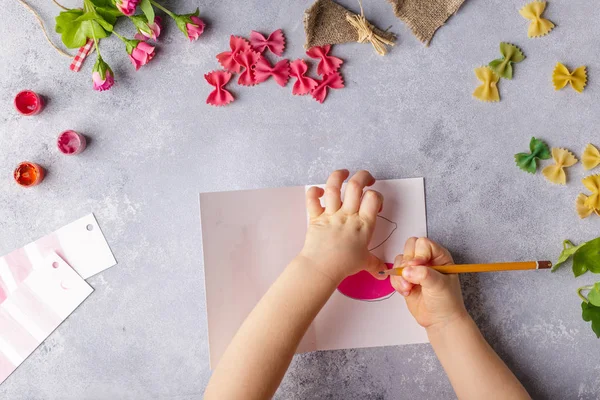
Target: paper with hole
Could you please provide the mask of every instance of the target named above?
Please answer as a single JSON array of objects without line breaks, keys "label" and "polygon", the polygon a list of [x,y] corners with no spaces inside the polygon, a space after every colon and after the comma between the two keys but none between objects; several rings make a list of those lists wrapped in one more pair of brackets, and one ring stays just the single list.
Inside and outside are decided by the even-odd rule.
[{"label": "paper with hole", "polygon": [[[211,368],[215,366],[244,319],[290,261],[296,256],[303,246],[307,223],[305,204],[305,192],[308,187],[299,186],[286,188],[210,193],[200,194],[201,219]],[[336,291],[312,324],[296,352],[396,345],[427,342],[426,333],[412,318],[401,295],[393,295],[381,301],[363,301],[352,299]],[[384,208],[378,219],[376,232],[370,246],[375,254],[387,262],[393,262],[395,256],[403,251],[404,242],[411,236],[427,236],[423,178],[379,181],[372,187],[385,195]]]},{"label": "paper with hole", "polygon": [[23,280],[32,270],[34,264],[41,261],[49,254],[56,253],[62,258],[82,277],[86,279],[98,273],[115,265],[116,261],[93,214],[90,214],[69,224],[46,236],[0,258],[0,268],[8,268],[13,279],[17,281]]}]

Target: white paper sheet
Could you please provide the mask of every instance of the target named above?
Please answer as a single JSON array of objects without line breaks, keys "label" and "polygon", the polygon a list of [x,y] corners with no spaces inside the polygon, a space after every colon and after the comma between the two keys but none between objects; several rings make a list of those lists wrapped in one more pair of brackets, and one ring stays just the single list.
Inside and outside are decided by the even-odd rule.
[{"label": "white paper sheet", "polygon": [[[200,194],[200,200],[211,368],[215,366],[242,322],[275,279],[302,248],[306,231],[305,187],[285,188]],[[426,333],[410,315],[402,297],[397,294],[379,302],[368,302],[351,299],[336,291],[311,326],[301,342],[297,352],[407,344],[427,342]],[[427,236],[423,178],[380,181],[373,187],[384,195],[384,209],[380,215],[393,222],[378,223],[372,246],[385,242],[373,252],[385,261],[392,262],[396,255],[403,251],[404,243],[409,236]],[[395,226],[398,228],[385,240]]]},{"label": "white paper sheet", "polygon": [[86,279],[115,265],[116,261],[93,214],[88,215],[65,226],[54,232],[0,258],[0,272],[8,265],[14,266],[14,271],[4,280],[9,283],[13,280],[18,281],[23,274],[28,274],[34,264],[42,261],[48,255],[55,252],[62,258],[82,277]]}]

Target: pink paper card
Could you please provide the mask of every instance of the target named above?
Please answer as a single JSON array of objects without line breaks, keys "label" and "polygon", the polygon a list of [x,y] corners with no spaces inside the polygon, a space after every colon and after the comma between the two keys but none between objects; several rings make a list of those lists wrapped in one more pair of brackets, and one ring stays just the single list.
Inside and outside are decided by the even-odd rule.
[{"label": "pink paper card", "polygon": [[0,258],[0,271],[4,271],[1,275],[9,287],[14,287],[31,273],[33,265],[45,259],[47,255],[55,253],[65,260],[80,276],[86,279],[102,271],[115,265],[116,261],[93,214],[88,215],[69,224],[46,236]]},{"label": "pink paper card", "polygon": [[[244,319],[281,272],[302,248],[308,219],[305,207],[305,193],[309,186],[200,194],[200,200],[211,368],[215,366]],[[395,295],[388,280],[379,281],[363,271],[343,282],[319,314],[304,337],[297,352],[421,343],[428,341],[425,331],[413,320],[401,296]],[[372,187],[384,195],[384,209],[379,215],[375,233],[369,247],[373,253],[391,264],[397,254],[402,253],[405,241],[411,236],[427,236],[423,178],[379,181]]]},{"label": "pink paper card", "polygon": [[[15,281],[7,268],[0,268],[0,384],[94,291],[57,253],[50,253],[32,264],[24,279]],[[12,265],[13,271],[19,265]]]}]

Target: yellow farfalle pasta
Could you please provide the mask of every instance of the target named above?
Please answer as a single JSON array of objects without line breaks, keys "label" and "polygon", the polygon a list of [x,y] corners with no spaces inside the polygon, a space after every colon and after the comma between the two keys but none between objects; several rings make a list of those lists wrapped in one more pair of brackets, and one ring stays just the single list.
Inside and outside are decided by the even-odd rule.
[{"label": "yellow farfalle pasta", "polygon": [[557,184],[566,185],[566,175],[564,168],[572,166],[578,162],[577,158],[570,152],[568,150],[560,148],[552,148],[552,156],[555,163],[556,164],[545,167],[542,172],[546,179],[553,183]]},{"label": "yellow farfalle pasta", "polygon": [[474,70],[476,77],[483,83],[477,87],[473,93],[474,97],[482,101],[489,102],[496,102],[500,100],[497,84],[499,80],[499,76],[491,69],[488,67],[479,67]]},{"label": "yellow farfalle pasta", "polygon": [[600,164],[600,152],[593,144],[588,144],[585,149],[582,156],[582,163],[585,170],[589,170],[594,168]]},{"label": "yellow farfalle pasta", "polygon": [[569,82],[574,90],[581,93],[585,87],[587,83],[587,74],[585,66],[581,66],[577,68],[571,73],[566,66],[559,62],[556,66],[553,72],[552,79],[554,86],[555,90],[559,90],[565,87]]},{"label": "yellow farfalle pasta", "polygon": [[582,182],[586,188],[590,190],[592,194],[588,196],[584,203],[586,207],[596,210],[600,210],[600,175],[590,175],[582,180]]},{"label": "yellow farfalle pasta", "polygon": [[546,6],[546,2],[535,1],[526,5],[518,11],[525,18],[531,21],[528,30],[528,37],[533,38],[543,36],[549,33],[554,28],[554,24],[550,21],[541,17],[541,16],[544,11]]},{"label": "yellow farfalle pasta", "polygon": [[593,209],[589,207],[585,204],[588,198],[585,194],[581,193],[577,196],[576,201],[576,210],[580,218],[583,219],[588,217],[593,213],[594,213],[599,216],[600,216],[600,210],[597,209]]}]

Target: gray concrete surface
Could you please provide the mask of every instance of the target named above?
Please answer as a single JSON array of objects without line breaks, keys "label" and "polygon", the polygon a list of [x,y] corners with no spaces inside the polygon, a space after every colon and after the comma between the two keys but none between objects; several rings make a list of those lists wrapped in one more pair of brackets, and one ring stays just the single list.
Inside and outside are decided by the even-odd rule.
[{"label": "gray concrete surface", "polygon": [[[598,6],[590,1],[551,1],[546,14],[558,26],[547,38],[527,39],[527,22],[517,12],[525,1],[469,0],[425,49],[393,15],[385,0],[363,2],[369,18],[399,34],[398,44],[387,57],[378,57],[368,45],[337,45],[333,52],[346,61],[342,70],[347,88],[333,92],[322,106],[309,98],[295,97],[271,81],[251,89],[230,85],[237,101],[224,109],[204,104],[210,90],[202,74],[219,67],[214,56],[228,47],[228,34],[248,35],[251,28],[266,32],[282,27],[288,39],[285,57],[303,57],[302,13],[310,1],[281,3],[265,1],[171,1],[174,11],[185,12],[199,6],[209,28],[197,43],[189,44],[169,21],[155,60],[136,73],[117,38],[102,42],[102,51],[117,75],[118,84],[108,93],[92,92],[89,61],[78,75],[68,70],[68,61],[47,46],[34,18],[16,1],[4,2],[0,14],[0,253],[6,253],[93,211],[120,264],[89,280],[96,292],[0,387],[1,399],[200,399],[209,377],[202,257],[197,196],[199,192],[294,185],[323,181],[334,167],[367,168],[379,178],[426,177],[429,236],[449,247],[459,262],[541,259],[555,259],[565,238],[578,242],[598,236],[600,219],[579,220],[572,207],[585,173],[580,164],[568,170],[570,181],[566,187],[552,186],[540,175],[527,175],[514,166],[513,153],[526,150],[532,134],[580,154],[588,141],[600,146],[598,103],[599,94]],[[581,319],[576,287],[598,280],[589,274],[575,280],[567,268],[557,273],[523,272],[466,276],[462,281],[466,303],[483,333],[536,399],[594,399],[600,396],[599,342]],[[429,344],[412,346],[325,352],[296,356],[276,399],[451,399],[455,396]],[[499,41],[513,42],[522,48],[528,59],[515,67],[515,80],[500,82],[501,103],[482,104],[470,96],[478,83],[472,69],[498,57]],[[555,93],[550,77],[557,60],[571,66],[588,65],[589,84],[582,95],[568,89]],[[26,191],[12,183],[11,170],[21,160],[37,161],[49,170],[43,185]],[[22,88],[34,89],[50,99],[45,111],[35,118],[22,118],[12,108],[12,97]],[[71,158],[60,155],[53,144],[57,133],[68,128],[85,133],[92,141],[84,154]],[[30,0],[48,23],[59,10],[49,1]],[[356,9],[353,0],[342,1]],[[131,34],[124,24],[118,30]]]}]

